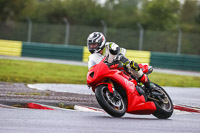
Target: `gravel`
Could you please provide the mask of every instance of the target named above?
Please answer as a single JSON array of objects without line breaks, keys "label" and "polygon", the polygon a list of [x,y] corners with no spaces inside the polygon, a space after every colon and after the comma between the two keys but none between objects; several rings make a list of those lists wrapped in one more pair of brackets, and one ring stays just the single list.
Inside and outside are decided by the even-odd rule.
[{"label": "gravel", "polygon": [[[31,88],[29,88],[26,84],[22,83],[14,83],[0,82],[0,104],[10,105],[19,104],[23,104],[31,102],[40,103],[50,105],[57,106],[61,103],[63,103],[66,105],[82,105],[86,106],[97,107],[99,108],[99,106],[94,95],[90,94],[81,94],[65,92],[57,92],[49,90],[39,90]],[[71,89],[69,85],[66,89]]]}]

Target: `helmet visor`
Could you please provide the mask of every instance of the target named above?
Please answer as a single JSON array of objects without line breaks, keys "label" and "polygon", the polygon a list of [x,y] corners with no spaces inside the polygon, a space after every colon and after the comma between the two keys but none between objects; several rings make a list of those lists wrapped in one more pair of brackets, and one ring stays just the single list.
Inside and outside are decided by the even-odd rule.
[{"label": "helmet visor", "polygon": [[90,43],[89,46],[90,49],[97,49],[99,44],[97,43]]}]

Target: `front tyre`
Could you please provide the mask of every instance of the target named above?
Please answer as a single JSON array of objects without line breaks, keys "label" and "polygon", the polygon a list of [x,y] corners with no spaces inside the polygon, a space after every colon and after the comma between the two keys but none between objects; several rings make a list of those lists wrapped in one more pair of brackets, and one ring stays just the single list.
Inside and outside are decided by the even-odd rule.
[{"label": "front tyre", "polygon": [[103,109],[109,114],[114,117],[121,117],[125,114],[126,110],[126,106],[125,101],[119,93],[115,90],[114,94],[109,91],[107,86],[105,85],[101,85],[99,86],[95,89],[95,95],[98,102]]},{"label": "front tyre", "polygon": [[173,113],[173,104],[171,99],[167,93],[163,88],[156,84],[155,85],[157,89],[152,91],[155,92],[163,94],[161,95],[163,96],[155,97],[155,99],[156,99],[158,100],[153,100],[156,106],[156,111],[152,114],[156,117],[160,119],[168,119]]}]

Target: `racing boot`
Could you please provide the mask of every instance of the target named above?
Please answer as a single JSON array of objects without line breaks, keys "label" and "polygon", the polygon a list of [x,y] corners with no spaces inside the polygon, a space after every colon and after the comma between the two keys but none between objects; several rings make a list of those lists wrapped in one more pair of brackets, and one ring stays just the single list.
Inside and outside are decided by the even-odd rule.
[{"label": "racing boot", "polygon": [[144,84],[147,89],[148,92],[151,92],[153,88],[154,89],[157,87],[152,83],[150,82],[146,74],[143,74],[143,75],[139,80]]},{"label": "racing boot", "polygon": [[140,81],[144,84],[146,88],[145,92],[146,92],[152,96],[155,96],[159,98],[160,100],[160,96],[161,97],[165,96],[165,94],[158,91],[159,90],[158,86],[157,88],[155,84],[150,82],[147,76],[145,74],[141,77]]}]

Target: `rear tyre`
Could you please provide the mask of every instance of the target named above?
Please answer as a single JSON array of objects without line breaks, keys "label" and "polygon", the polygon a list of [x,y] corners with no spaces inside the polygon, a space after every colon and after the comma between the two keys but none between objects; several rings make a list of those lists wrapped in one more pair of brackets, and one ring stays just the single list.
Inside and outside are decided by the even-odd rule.
[{"label": "rear tyre", "polygon": [[119,93],[115,90],[115,95],[109,91],[107,85],[102,85],[98,86],[95,90],[95,95],[98,102],[103,109],[109,114],[114,117],[121,117],[125,114],[126,110],[126,105],[125,101]]},{"label": "rear tyre", "polygon": [[160,98],[154,98],[159,100],[154,100],[154,102],[156,106],[156,111],[152,114],[156,117],[160,119],[168,119],[173,113],[173,104],[171,99],[167,93],[163,88],[156,84],[154,85],[159,89],[153,90],[153,92],[157,92],[163,94],[163,96],[158,97]]}]

